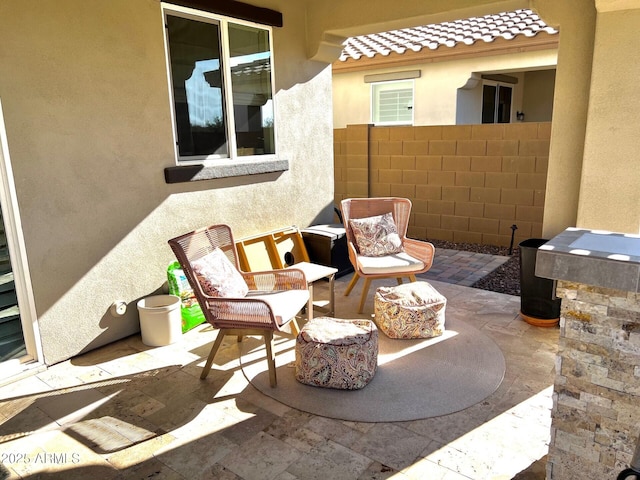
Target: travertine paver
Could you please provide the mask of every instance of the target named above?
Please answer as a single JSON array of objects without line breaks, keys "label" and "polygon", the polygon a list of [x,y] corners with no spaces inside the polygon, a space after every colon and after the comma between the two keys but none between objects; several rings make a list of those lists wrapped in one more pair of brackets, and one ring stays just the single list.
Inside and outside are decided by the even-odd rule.
[{"label": "travertine paver", "polygon": [[[174,479],[212,478],[237,480],[264,479],[431,479],[544,478],[544,467],[535,462],[546,455],[549,433],[552,383],[558,330],[535,328],[518,319],[519,298],[437,281],[430,281],[448,300],[447,315],[465,319],[491,337],[503,351],[507,366],[504,381],[495,393],[479,404],[450,415],[416,421],[378,424],[340,421],[300,412],[263,395],[248,384],[239,367],[235,337],[226,339],[205,382],[198,378],[216,331],[203,325],[186,334],[179,343],[152,349],[143,345],[137,335],[59,365],[0,389],[0,454],[13,479],[52,471],[50,478],[141,478],[147,476]],[[336,316],[344,318],[369,318],[373,311],[374,284],[363,315],[357,315],[358,292],[342,296],[350,275],[336,280]],[[19,454],[29,455],[30,464],[15,461]]]}]

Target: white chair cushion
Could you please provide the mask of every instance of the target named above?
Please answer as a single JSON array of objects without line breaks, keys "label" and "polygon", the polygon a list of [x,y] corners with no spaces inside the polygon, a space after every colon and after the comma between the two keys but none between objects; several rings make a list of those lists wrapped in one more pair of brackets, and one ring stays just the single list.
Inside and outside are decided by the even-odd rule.
[{"label": "white chair cushion", "polygon": [[308,290],[263,291],[255,290],[250,290],[245,298],[262,300],[269,304],[279,325],[283,324],[298,314],[298,313],[306,304],[309,298],[309,294]]},{"label": "white chair cushion", "polygon": [[422,270],[425,265],[423,262],[409,255],[405,252],[379,257],[358,256],[357,258],[359,269],[366,274],[404,273],[408,273]]}]

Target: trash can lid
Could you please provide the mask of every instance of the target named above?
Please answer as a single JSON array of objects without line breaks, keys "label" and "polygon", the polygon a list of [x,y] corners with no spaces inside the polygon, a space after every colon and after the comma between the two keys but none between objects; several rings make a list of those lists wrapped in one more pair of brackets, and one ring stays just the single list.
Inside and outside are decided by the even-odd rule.
[{"label": "trash can lid", "polygon": [[535,238],[531,238],[523,241],[519,243],[519,247],[530,248],[538,248],[543,245],[549,241],[548,239]]}]

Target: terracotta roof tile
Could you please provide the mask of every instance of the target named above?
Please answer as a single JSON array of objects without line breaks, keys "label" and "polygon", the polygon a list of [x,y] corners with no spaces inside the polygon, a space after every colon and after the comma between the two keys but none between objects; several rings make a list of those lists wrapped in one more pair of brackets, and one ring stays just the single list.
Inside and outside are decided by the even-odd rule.
[{"label": "terracotta roof tile", "polygon": [[497,38],[510,40],[520,35],[532,38],[542,31],[552,35],[559,31],[546,25],[537,14],[527,9],[520,9],[515,11],[434,24],[353,37],[346,40],[340,59],[342,61],[349,59],[356,60],[364,56],[369,58],[379,55],[387,56],[393,52],[402,54],[408,50],[417,52],[425,48],[435,50],[441,47],[453,47],[459,44],[471,45],[478,41],[492,42]]}]

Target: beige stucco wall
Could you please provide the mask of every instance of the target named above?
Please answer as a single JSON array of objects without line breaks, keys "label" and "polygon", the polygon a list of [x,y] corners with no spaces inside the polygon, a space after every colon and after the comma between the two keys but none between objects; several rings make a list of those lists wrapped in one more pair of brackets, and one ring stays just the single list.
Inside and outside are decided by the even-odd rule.
[{"label": "beige stucco wall", "polygon": [[[166,278],[166,266],[174,258],[166,242],[170,237],[205,225],[222,222],[230,224],[239,237],[293,224],[303,227],[316,222],[329,222],[333,217],[331,74],[329,66],[307,60],[305,46],[304,7],[297,2],[274,0],[267,5],[284,13],[284,28],[274,28],[276,96],[276,120],[279,157],[290,161],[290,170],[280,173],[169,185],[164,182],[163,168],[175,165],[160,5],[157,0],[111,0],[107,2],[87,2],[80,0],[25,0],[17,2],[0,2],[0,90],[35,301],[46,363],[52,363],[138,331],[136,300],[161,289]],[[118,299],[129,303],[125,317],[112,317],[108,307]]]},{"label": "beige stucco wall", "polygon": [[550,238],[570,226],[640,234],[640,197],[637,186],[640,180],[640,171],[637,167],[638,138],[637,127],[640,121],[640,113],[632,107],[638,94],[635,86],[640,68],[637,63],[628,60],[635,57],[640,43],[637,37],[637,26],[640,19],[640,3],[636,0],[620,1],[606,0],[585,2],[583,8],[577,10],[568,2],[556,2],[552,0],[533,0],[533,6],[547,23],[561,26],[561,37],[559,49],[549,170],[543,235]]},{"label": "beige stucco wall", "polygon": [[592,0],[586,1],[578,9],[573,2],[559,2],[555,0],[532,0],[532,7],[548,25],[560,28],[560,40],[558,52],[558,63],[556,73],[550,153],[543,227],[543,237],[550,238],[562,232],[565,228],[576,226],[581,177],[591,78],[594,33],[596,12]]},{"label": "beige stucco wall", "polygon": [[524,92],[522,104],[522,110],[525,114],[525,121],[539,122],[544,121],[551,121],[553,110],[553,103],[555,84],[555,69],[549,70],[530,71],[525,73],[523,81],[524,85]]},{"label": "beige stucco wall", "polygon": [[[478,109],[481,104],[481,82],[470,81],[474,72],[511,73],[517,71],[556,66],[557,50],[542,50],[509,54],[459,59],[419,65],[341,73],[334,73],[333,83],[334,105],[334,128],[343,128],[350,124],[371,123],[371,84],[364,82],[364,75],[379,74],[410,70],[420,70],[421,76],[414,80],[414,125],[454,125],[458,123],[480,123],[479,112],[461,112],[459,102],[465,99],[470,108],[477,103]],[[522,110],[522,99],[524,84],[521,80],[514,88],[514,98],[513,111]],[[466,118],[478,117],[476,122],[466,121],[457,123],[457,117]],[[466,85],[474,88],[460,91]],[[458,97],[461,91],[464,98]]]},{"label": "beige stucco wall", "polygon": [[594,228],[636,234],[640,233],[640,171],[638,157],[640,149],[640,137],[638,133],[640,122],[640,111],[637,107],[639,96],[637,85],[640,74],[640,64],[635,59],[640,49],[640,40],[637,31],[640,20],[640,5],[636,2],[635,9],[606,12],[598,12],[594,48],[594,55],[585,143],[577,226],[584,228]]}]

